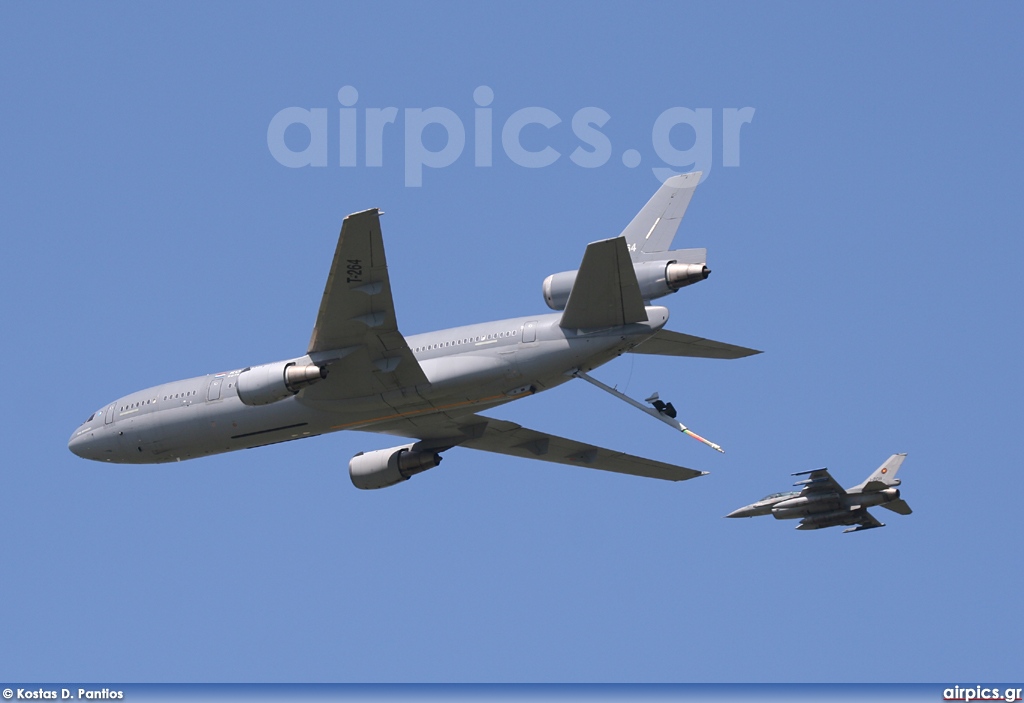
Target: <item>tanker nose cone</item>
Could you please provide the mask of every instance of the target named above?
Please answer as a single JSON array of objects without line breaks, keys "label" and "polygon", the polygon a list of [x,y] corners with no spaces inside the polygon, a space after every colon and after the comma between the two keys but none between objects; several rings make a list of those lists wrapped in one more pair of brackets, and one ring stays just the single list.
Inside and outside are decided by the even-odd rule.
[{"label": "tanker nose cone", "polygon": [[[68,444],[68,448],[72,453],[81,458],[97,461],[109,461],[111,456],[110,447],[105,447],[102,438],[96,436],[98,432],[86,430],[85,431],[81,428],[70,437]],[[103,456],[105,450],[106,456]]]},{"label": "tanker nose cone", "polygon": [[74,454],[82,458],[87,458],[83,452],[85,443],[83,439],[84,435],[79,435],[77,430],[68,441],[68,449]]}]

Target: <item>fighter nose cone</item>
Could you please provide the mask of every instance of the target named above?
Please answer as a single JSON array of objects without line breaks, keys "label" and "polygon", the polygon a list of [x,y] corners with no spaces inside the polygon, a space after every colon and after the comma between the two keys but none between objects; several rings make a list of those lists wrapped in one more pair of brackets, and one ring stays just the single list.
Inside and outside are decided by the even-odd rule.
[{"label": "fighter nose cone", "polygon": [[725,516],[727,518],[736,518],[751,517],[751,512],[749,506],[745,506],[745,507],[735,510]]}]

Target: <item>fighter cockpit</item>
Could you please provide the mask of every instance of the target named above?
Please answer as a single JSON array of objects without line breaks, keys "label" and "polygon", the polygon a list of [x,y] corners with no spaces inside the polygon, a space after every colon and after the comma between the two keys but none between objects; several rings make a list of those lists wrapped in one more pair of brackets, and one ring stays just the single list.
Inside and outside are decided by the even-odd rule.
[{"label": "fighter cockpit", "polygon": [[766,496],[757,502],[761,502],[776,499],[780,499],[786,497],[790,497],[799,495],[801,491],[789,491],[785,492],[780,492],[771,494]]}]

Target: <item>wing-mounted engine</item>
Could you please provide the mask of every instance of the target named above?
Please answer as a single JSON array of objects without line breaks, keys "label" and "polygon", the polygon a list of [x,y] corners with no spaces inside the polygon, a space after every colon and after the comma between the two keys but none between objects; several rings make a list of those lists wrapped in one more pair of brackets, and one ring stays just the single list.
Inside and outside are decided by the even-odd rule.
[{"label": "wing-mounted engine", "polygon": [[406,480],[412,476],[439,465],[442,459],[439,453],[432,451],[416,451],[413,444],[403,446],[357,454],[349,461],[349,470],[352,483],[359,489],[376,489],[391,486]]},{"label": "wing-mounted engine", "polygon": [[327,367],[314,364],[301,364],[293,361],[272,363],[244,369],[239,375],[237,382],[238,397],[244,404],[252,406],[267,405],[297,394],[301,389],[311,385],[327,377],[328,371]]},{"label": "wing-mounted engine", "polygon": [[[634,269],[643,299],[648,302],[675,292],[681,288],[705,280],[711,272],[705,263],[685,263],[674,260],[659,260],[634,262]],[[548,276],[544,281],[542,289],[546,304],[553,310],[564,310],[579,271],[567,271]],[[694,251],[705,252],[701,249]]]}]

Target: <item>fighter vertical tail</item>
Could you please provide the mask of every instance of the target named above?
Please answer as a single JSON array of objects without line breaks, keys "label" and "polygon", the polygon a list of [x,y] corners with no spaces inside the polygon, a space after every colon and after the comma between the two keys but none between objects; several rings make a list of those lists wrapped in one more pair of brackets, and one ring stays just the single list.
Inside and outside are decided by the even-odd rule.
[{"label": "fighter vertical tail", "polygon": [[889,487],[899,485],[900,480],[896,479],[896,475],[907,455],[906,453],[900,453],[891,456],[862,483],[850,489],[849,492],[866,492],[882,490]]}]

